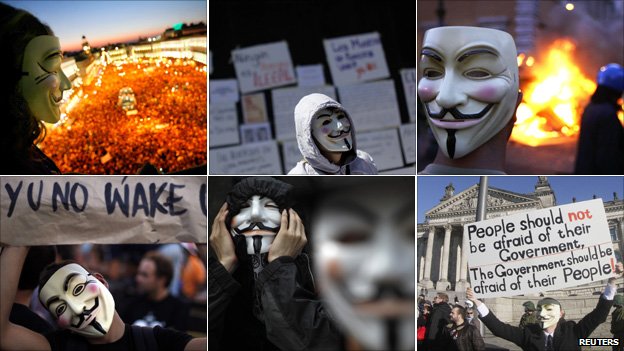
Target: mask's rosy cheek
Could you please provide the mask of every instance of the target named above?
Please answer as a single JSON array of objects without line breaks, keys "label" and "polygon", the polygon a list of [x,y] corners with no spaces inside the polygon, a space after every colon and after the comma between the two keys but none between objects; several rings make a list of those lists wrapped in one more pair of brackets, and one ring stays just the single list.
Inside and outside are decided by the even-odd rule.
[{"label": "mask's rosy cheek", "polygon": [[63,329],[68,327],[70,323],[69,317],[64,315],[60,317],[59,317],[57,321],[57,323],[59,326],[59,327]]},{"label": "mask's rosy cheek", "polygon": [[51,74],[46,78],[44,80],[41,84],[46,88],[54,91],[59,89],[60,85],[60,81],[59,80],[56,76]]},{"label": "mask's rosy cheek", "polygon": [[422,101],[427,102],[431,101],[435,99],[438,93],[438,91],[436,85],[429,82],[425,80],[421,80],[420,84],[418,86],[418,94]]},{"label": "mask's rosy cheek", "polygon": [[496,103],[502,100],[509,89],[509,85],[503,81],[494,81],[486,83],[480,84],[475,88],[472,94],[470,94],[474,99],[485,102],[492,103]]},{"label": "mask's rosy cheek", "polygon": [[328,134],[330,131],[331,130],[327,127],[323,127],[322,126],[321,131],[324,134]]},{"label": "mask's rosy cheek", "polygon": [[93,294],[97,294],[99,292],[99,288],[98,288],[97,284],[89,284],[87,288],[90,293]]}]

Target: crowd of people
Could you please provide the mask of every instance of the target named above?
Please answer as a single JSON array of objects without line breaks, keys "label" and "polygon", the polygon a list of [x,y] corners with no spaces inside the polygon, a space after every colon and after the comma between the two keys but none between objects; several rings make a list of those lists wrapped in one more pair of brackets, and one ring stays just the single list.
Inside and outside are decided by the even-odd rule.
[{"label": "crowd of people", "polygon": [[[80,102],[68,112],[66,121],[48,129],[47,137],[39,146],[58,166],[63,173],[93,174],[136,174],[144,164],[154,165],[161,173],[176,172],[205,164],[207,151],[206,73],[203,66],[191,60],[175,59],[154,60],[140,59],[126,62],[120,65],[109,64],[102,69],[99,85],[96,78],[88,85],[83,86]],[[125,87],[131,87],[136,97],[136,114],[127,114],[118,104],[118,92]]]}]

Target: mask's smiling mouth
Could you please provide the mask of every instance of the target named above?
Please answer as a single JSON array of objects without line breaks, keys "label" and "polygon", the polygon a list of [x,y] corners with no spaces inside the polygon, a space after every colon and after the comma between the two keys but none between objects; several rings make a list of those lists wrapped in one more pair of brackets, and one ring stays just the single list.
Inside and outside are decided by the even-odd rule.
[{"label": "mask's smiling mouth", "polygon": [[334,135],[330,134],[329,133],[328,138],[332,139],[339,140],[343,139],[349,136],[351,128],[347,129],[349,130],[341,131]]}]

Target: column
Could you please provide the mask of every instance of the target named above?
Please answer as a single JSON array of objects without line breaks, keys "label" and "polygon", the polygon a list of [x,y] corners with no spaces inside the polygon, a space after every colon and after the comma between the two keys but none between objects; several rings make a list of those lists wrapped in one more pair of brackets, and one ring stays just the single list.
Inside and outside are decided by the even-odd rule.
[{"label": "column", "polygon": [[433,288],[433,283],[430,278],[431,274],[431,267],[433,255],[433,245],[435,233],[435,227],[430,225],[429,232],[427,242],[427,247],[425,259],[424,277],[422,283],[427,290]]},{"label": "column", "polygon": [[455,291],[460,292],[465,292],[466,288],[470,285],[467,279],[467,269],[468,249],[469,251],[468,245],[469,245],[467,236],[462,233],[461,259],[461,262],[459,280],[455,287]]},{"label": "column", "polygon": [[441,291],[439,290],[445,291],[451,285],[448,281],[448,272],[450,249],[450,242],[452,227],[449,223],[444,226],[445,232],[444,243],[441,260],[442,261],[441,272],[440,280],[438,281],[436,286],[436,290]]}]

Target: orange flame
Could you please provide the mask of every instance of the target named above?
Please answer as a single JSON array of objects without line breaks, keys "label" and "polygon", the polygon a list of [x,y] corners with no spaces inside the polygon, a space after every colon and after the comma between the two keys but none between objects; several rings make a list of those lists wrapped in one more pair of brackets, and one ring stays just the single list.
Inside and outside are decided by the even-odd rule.
[{"label": "orange flame", "polygon": [[576,135],[580,128],[580,118],[584,105],[595,90],[597,84],[592,80],[586,78],[572,59],[575,46],[569,39],[558,39],[551,45],[545,59],[539,61],[530,56],[525,60],[523,55],[522,59],[517,59],[519,64],[524,61],[525,69],[530,69],[531,73],[536,79],[525,84],[521,88],[524,94],[523,101],[517,109],[517,118],[511,139],[517,142],[532,146],[557,143]]}]

